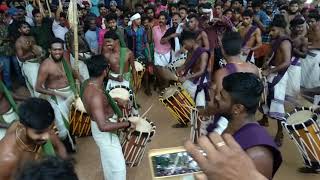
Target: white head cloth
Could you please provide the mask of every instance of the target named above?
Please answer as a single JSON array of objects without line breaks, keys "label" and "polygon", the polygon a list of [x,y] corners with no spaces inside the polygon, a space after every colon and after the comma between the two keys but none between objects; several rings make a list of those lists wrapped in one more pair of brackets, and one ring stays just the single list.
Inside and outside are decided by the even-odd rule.
[{"label": "white head cloth", "polygon": [[210,22],[213,18],[213,10],[211,9],[202,9],[202,12],[206,13],[210,13]]},{"label": "white head cloth", "polygon": [[133,21],[141,18],[141,15],[138,13],[135,14],[131,17],[129,22],[128,25],[131,26]]}]

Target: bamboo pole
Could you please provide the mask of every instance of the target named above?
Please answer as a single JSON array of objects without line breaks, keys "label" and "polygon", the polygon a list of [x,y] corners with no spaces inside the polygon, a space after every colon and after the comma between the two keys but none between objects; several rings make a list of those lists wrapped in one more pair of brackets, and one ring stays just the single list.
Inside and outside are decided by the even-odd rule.
[{"label": "bamboo pole", "polygon": [[79,52],[78,35],[78,17],[77,6],[77,2],[76,0],[72,0],[73,10],[73,24],[74,40],[74,60],[76,72],[77,70],[79,73]]}]

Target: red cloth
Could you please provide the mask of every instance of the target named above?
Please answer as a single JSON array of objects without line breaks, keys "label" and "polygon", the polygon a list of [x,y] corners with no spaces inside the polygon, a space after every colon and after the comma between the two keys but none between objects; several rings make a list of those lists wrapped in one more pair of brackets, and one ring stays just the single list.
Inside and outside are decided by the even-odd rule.
[{"label": "red cloth", "polygon": [[10,8],[6,5],[2,5],[4,4],[0,5],[0,10],[5,11],[6,11]]}]

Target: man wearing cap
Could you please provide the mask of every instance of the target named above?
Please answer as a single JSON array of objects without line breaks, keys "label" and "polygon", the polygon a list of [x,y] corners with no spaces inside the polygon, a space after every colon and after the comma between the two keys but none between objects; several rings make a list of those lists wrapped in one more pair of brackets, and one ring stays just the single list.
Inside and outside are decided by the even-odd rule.
[{"label": "man wearing cap", "polygon": [[[141,25],[141,16],[139,13],[135,13],[130,19],[129,25],[125,30],[126,37],[128,47],[134,54],[135,58],[139,59],[149,66],[152,62],[151,55],[147,39],[147,34],[145,30]],[[152,96],[151,91],[149,83],[149,69],[151,68],[147,68],[147,69],[144,76],[144,82],[146,83],[145,92],[148,96]]]}]

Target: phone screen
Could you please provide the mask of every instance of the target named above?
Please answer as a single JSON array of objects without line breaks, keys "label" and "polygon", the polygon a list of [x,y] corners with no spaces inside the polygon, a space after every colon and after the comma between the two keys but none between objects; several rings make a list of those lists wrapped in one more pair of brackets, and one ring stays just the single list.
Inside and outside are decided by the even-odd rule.
[{"label": "phone screen", "polygon": [[154,156],[151,158],[152,160],[154,176],[156,177],[171,176],[176,176],[184,174],[188,174],[195,173],[200,171],[200,169],[198,165],[189,154],[185,151],[180,151],[182,152],[179,152],[164,154]]}]

